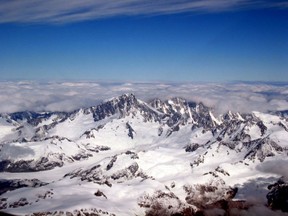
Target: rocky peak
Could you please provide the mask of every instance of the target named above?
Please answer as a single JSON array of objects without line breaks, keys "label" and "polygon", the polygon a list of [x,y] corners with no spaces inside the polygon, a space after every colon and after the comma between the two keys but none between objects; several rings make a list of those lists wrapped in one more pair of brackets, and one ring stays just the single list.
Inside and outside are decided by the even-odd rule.
[{"label": "rocky peak", "polygon": [[116,105],[118,104],[119,106],[127,104],[125,105],[131,105],[135,104],[134,105],[138,103],[138,101],[135,96],[135,95],[131,93],[129,94],[128,93],[121,95],[122,96],[112,98],[110,101],[111,102]]},{"label": "rocky peak", "polygon": [[185,99],[183,99],[179,97],[176,97],[163,101],[160,99],[153,99],[153,100],[149,102],[149,105],[154,108],[161,112],[168,114],[174,113],[177,112],[181,112],[181,110],[190,108],[189,107],[189,106]]},{"label": "rocky peak", "polygon": [[224,121],[228,121],[237,120],[244,121],[243,117],[237,112],[238,113],[234,113],[229,110],[229,111],[222,116],[222,120]]},{"label": "rocky peak", "polygon": [[169,116],[169,120],[167,122],[168,126],[172,126],[181,123],[185,124],[189,122],[199,127],[210,128],[214,127],[220,123],[212,114],[212,110],[200,102],[200,103],[186,101],[185,99],[179,97],[175,97],[170,99],[163,102],[159,99],[152,100],[149,104],[154,108],[167,116]]},{"label": "rocky peak", "polygon": [[163,107],[164,103],[161,99],[157,98],[154,99],[148,102],[149,105],[154,108],[158,110],[159,111],[161,111],[162,107]]},{"label": "rocky peak", "polygon": [[91,108],[92,110],[93,116],[95,121],[98,121],[115,114],[118,113],[120,114],[120,118],[130,114],[133,110],[139,106],[139,102],[136,98],[134,94],[125,94],[118,97],[116,97],[97,106]]}]

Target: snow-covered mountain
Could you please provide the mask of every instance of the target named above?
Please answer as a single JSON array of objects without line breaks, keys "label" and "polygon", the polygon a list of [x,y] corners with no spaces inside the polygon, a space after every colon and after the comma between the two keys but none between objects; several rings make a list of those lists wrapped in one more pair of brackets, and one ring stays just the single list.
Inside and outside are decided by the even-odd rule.
[{"label": "snow-covered mountain", "polygon": [[[0,209],[6,213],[36,215],[42,213],[49,215],[76,215],[80,214],[113,215],[192,215],[215,210],[233,215],[230,209],[237,209],[243,213],[260,209],[271,214],[279,213],[265,207],[266,194],[270,193],[270,198],[276,194],[268,191],[267,186],[276,183],[279,178],[288,173],[287,168],[279,169],[278,165],[287,163],[288,143],[288,117],[282,113],[235,113],[229,112],[216,116],[210,108],[201,103],[190,102],[180,98],[174,98],[164,101],[157,99],[146,102],[139,100],[131,93],[108,100],[97,106],[79,109],[69,113],[63,112],[47,112],[43,113],[23,112],[0,115]],[[285,189],[285,181],[281,184]],[[274,209],[282,209],[274,205]]]}]

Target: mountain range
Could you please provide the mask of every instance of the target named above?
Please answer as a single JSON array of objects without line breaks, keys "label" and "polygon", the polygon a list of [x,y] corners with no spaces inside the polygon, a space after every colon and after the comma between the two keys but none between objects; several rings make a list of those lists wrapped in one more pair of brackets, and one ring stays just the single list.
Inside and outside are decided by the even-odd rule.
[{"label": "mountain range", "polygon": [[14,215],[254,215],[261,211],[265,215],[286,215],[288,199],[287,169],[288,139],[288,122],[287,111],[264,113],[255,111],[250,113],[229,112],[216,115],[213,109],[202,104],[180,98],[173,98],[164,101],[158,98],[145,102],[138,99],[132,94],[124,94],[92,107],[78,109],[72,112],[33,112],[1,113],[0,118],[0,210]]}]

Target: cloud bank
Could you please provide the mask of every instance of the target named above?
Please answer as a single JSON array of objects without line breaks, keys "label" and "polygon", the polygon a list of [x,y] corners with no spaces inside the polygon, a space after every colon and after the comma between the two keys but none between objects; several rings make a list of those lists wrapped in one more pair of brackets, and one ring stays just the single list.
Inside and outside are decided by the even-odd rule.
[{"label": "cloud bank", "polygon": [[256,1],[250,0],[156,0],[127,0],[123,1],[107,0],[54,0],[27,0],[23,1],[15,0],[0,0],[0,23],[29,23],[33,22],[56,23],[63,23],[79,21],[99,19],[116,16],[150,15],[168,14],[197,11],[204,12],[224,11],[247,8],[264,8],[268,7],[287,8],[288,4],[287,1],[279,0],[260,0]]},{"label": "cloud bank", "polygon": [[279,175],[284,177],[285,180],[288,181],[288,173],[287,160],[283,160],[278,159],[280,160],[267,161],[257,166],[257,169],[263,172],[267,173],[271,173]]},{"label": "cloud bank", "polygon": [[166,83],[162,82],[152,83],[116,82],[25,82],[0,82],[0,113],[8,113],[20,111],[71,111],[80,108],[93,106],[113,97],[126,93],[131,93],[135,94],[137,98],[144,101],[148,101],[155,98],[167,99],[173,97],[182,97],[189,101],[202,102],[206,105],[213,108],[217,114],[223,113],[229,110],[233,111],[244,112],[258,111],[265,112],[271,110],[275,111],[284,110],[288,110],[288,84],[274,85],[270,84],[234,83],[223,84],[207,83]]}]

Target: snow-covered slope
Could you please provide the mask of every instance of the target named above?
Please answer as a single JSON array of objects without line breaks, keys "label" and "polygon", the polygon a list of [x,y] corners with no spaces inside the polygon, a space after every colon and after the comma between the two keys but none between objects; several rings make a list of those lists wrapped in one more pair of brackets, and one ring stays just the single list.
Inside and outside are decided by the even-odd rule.
[{"label": "snow-covered slope", "polygon": [[281,164],[288,162],[288,121],[285,116],[255,112],[246,114],[228,112],[216,117],[211,109],[200,103],[189,102],[181,98],[172,98],[166,101],[155,99],[147,103],[139,100],[133,94],[127,94],[108,100],[97,106],[76,110],[70,113],[38,113],[26,112],[0,115],[0,187],[0,209],[6,212],[17,214],[35,214],[39,212],[63,214],[94,213],[100,215],[154,215],[161,215],[177,213],[192,215],[204,207],[209,208],[224,199],[231,206],[236,205],[228,200],[254,199],[261,205],[266,202],[267,186],[278,180],[287,170],[278,171],[265,169],[281,160]]}]

